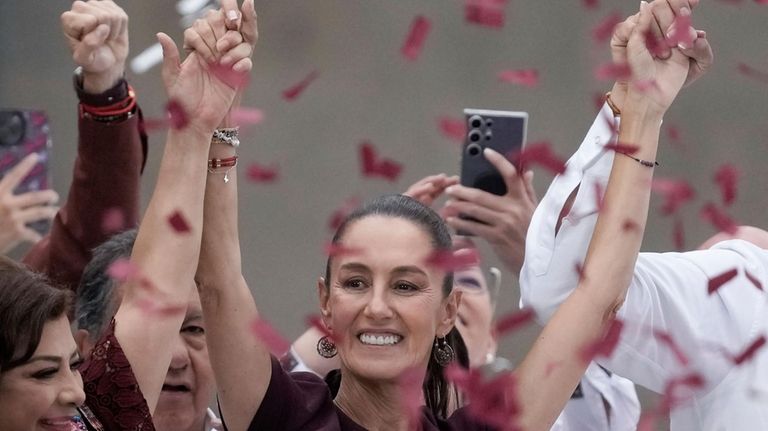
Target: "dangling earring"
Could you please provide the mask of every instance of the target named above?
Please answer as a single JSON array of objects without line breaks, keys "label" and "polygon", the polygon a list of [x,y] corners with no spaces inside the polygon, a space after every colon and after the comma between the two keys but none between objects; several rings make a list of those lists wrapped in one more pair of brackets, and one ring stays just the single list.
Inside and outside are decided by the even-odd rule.
[{"label": "dangling earring", "polygon": [[445,367],[455,360],[455,353],[452,347],[445,341],[445,337],[436,337],[435,340],[433,350],[433,357],[439,366]]},{"label": "dangling earring", "polygon": [[317,351],[320,356],[327,359],[333,358],[338,353],[336,345],[333,342],[328,336],[324,336],[318,340],[317,345]]}]

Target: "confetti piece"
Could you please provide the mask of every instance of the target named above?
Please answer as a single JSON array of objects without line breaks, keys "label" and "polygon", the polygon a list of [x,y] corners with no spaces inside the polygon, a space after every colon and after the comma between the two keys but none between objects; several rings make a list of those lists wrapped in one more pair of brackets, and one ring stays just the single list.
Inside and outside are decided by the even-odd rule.
[{"label": "confetti piece", "polygon": [[428,256],[425,262],[428,266],[434,267],[442,270],[448,272],[479,265],[480,261],[479,255],[476,249],[472,248],[464,248],[459,250],[437,250]]},{"label": "confetti piece", "polygon": [[682,219],[679,217],[675,217],[673,228],[673,239],[675,248],[677,251],[681,251],[685,250],[685,242],[684,225]]},{"label": "confetti piece", "polygon": [[123,213],[120,208],[108,208],[103,214],[101,228],[103,233],[115,233],[120,231],[125,228],[125,218]]},{"label": "confetti piece", "polygon": [[126,282],[132,280],[141,279],[141,274],[140,269],[127,258],[119,258],[109,265],[106,272],[109,277],[118,282]]},{"label": "confetti piece", "polygon": [[505,20],[505,9],[507,0],[465,0],[464,10],[465,22],[493,28],[500,28],[504,26]]},{"label": "confetti piece", "polygon": [[737,182],[740,175],[739,170],[734,165],[725,163],[716,170],[714,177],[714,182],[719,186],[721,193],[723,203],[725,206],[729,206],[734,203],[737,192]]},{"label": "confetti piece", "polygon": [[467,132],[467,127],[465,121],[462,119],[447,117],[440,117],[438,120],[439,128],[443,136],[456,141],[463,142]]},{"label": "confetti piece", "polygon": [[305,78],[293,86],[283,91],[282,94],[283,99],[287,101],[295,101],[305,90],[313,81],[319,77],[319,71],[315,70],[308,74]]},{"label": "confetti piece", "polygon": [[711,295],[719,289],[724,285],[737,276],[738,270],[735,268],[724,272],[708,280],[708,294]]},{"label": "confetti piece", "polygon": [[622,229],[624,232],[639,231],[640,227],[638,223],[633,220],[629,219],[626,219],[622,224]]},{"label": "confetti piece", "polygon": [[498,79],[504,82],[532,88],[537,86],[539,82],[539,72],[535,69],[521,69],[517,70],[505,70],[498,73]]},{"label": "confetti piece", "polygon": [[768,83],[768,72],[760,71],[744,63],[739,63],[737,69],[739,73],[746,77],[757,80],[764,83]]},{"label": "confetti piece", "polygon": [[145,134],[150,134],[162,130],[169,128],[169,122],[167,119],[153,118],[145,118],[139,122],[139,129],[140,133]]},{"label": "confetti piece", "polygon": [[595,9],[599,8],[599,1],[597,0],[582,0],[582,4],[585,8],[590,9]]},{"label": "confetti piece", "polygon": [[[692,396],[691,391],[703,388],[705,383],[704,377],[697,373],[692,373],[682,377],[670,379],[666,384],[662,399],[659,406],[659,411],[666,413],[683,403]],[[679,395],[680,390],[687,390],[687,396]]]},{"label": "confetti piece", "polygon": [[599,340],[587,346],[582,350],[582,359],[586,362],[592,361],[594,359],[600,357],[610,358],[618,344],[625,323],[618,319],[613,319],[604,336]]},{"label": "confetti piece", "polygon": [[191,231],[191,229],[187,221],[181,212],[177,210],[172,213],[167,219],[169,224],[175,232],[180,233],[187,233]]},{"label": "confetti piece", "polygon": [[663,331],[657,330],[653,330],[654,337],[658,339],[661,343],[667,346],[672,352],[676,359],[681,365],[686,366],[688,365],[689,361],[688,357],[685,354],[669,333]]},{"label": "confetti piece", "polygon": [[740,365],[754,358],[755,354],[762,348],[764,347],[767,341],[765,335],[761,335],[751,343],[744,351],[737,355],[732,358],[733,363],[736,365]]},{"label": "confetti piece", "polygon": [[697,36],[696,31],[692,28],[691,15],[678,15],[674,20],[670,31],[667,36],[667,46],[672,47],[676,47],[679,45],[690,47],[692,47]]},{"label": "confetti piece", "polygon": [[168,117],[169,125],[174,129],[183,129],[189,123],[189,119],[184,109],[178,101],[174,100],[169,100],[166,106],[166,110]]},{"label": "confetti piece", "polygon": [[431,23],[428,19],[421,15],[417,15],[413,20],[407,37],[401,49],[401,53],[407,60],[416,61],[419,57],[422,51],[425,42],[431,28]]},{"label": "confetti piece", "polygon": [[327,243],[324,247],[324,251],[327,256],[332,257],[354,256],[360,254],[364,251],[359,248],[355,248],[347,247],[341,244]]},{"label": "confetti piece", "polygon": [[208,64],[209,69],[213,75],[217,77],[221,81],[230,87],[236,89],[241,89],[247,87],[250,77],[250,73],[247,71],[240,71],[240,72],[233,70],[231,66],[224,66],[215,62],[214,64]]},{"label": "confetti piece", "polygon": [[635,145],[627,144],[616,143],[614,144],[608,144],[604,145],[604,149],[626,154],[630,154],[630,155],[635,153],[639,150],[639,146]]},{"label": "confetti piece", "polygon": [[738,227],[736,223],[729,215],[712,203],[707,203],[700,212],[700,216],[705,220],[712,224],[717,230],[726,232],[732,235],[736,233]]},{"label": "confetti piece", "polygon": [[408,430],[420,430],[421,408],[423,396],[422,387],[422,383],[424,380],[424,370],[416,367],[405,369],[398,377],[397,382],[400,394],[399,403],[402,411],[408,421]]},{"label": "confetti piece", "polygon": [[514,161],[516,165],[520,166],[524,172],[530,165],[537,164],[550,171],[556,174],[561,174],[565,172],[565,161],[555,155],[551,149],[551,143],[542,141],[533,143],[519,150],[513,152],[507,159]]},{"label": "confetti piece", "polygon": [[361,202],[360,198],[356,196],[353,196],[348,198],[333,212],[329,218],[328,222],[328,226],[331,231],[336,231],[340,227],[341,223],[345,220],[347,216],[359,206]]},{"label": "confetti piece", "polygon": [[750,273],[747,271],[745,271],[745,275],[748,280],[759,290],[763,291],[763,286],[759,279],[758,279]]},{"label": "confetti piece", "polygon": [[687,181],[667,178],[655,178],[652,182],[651,187],[652,191],[659,194],[663,197],[664,202],[661,209],[662,214],[667,215],[673,214],[677,212],[681,206],[691,200],[695,197],[695,191]]},{"label": "confetti piece", "polygon": [[664,40],[656,37],[652,30],[648,30],[643,34],[646,47],[651,54],[657,58],[661,58],[665,57],[669,50],[669,48]]},{"label": "confetti piece", "polygon": [[595,70],[594,75],[597,80],[625,80],[630,78],[632,74],[630,66],[626,63],[618,64],[610,62],[598,66]]},{"label": "confetti piece", "polygon": [[379,158],[375,148],[369,141],[363,141],[359,146],[359,151],[363,172],[363,176],[368,177],[381,177],[393,182],[397,180],[402,170],[402,165],[390,159]]},{"label": "confetti piece", "polygon": [[534,310],[530,308],[524,308],[524,309],[510,313],[498,319],[495,328],[496,332],[499,337],[505,334],[514,332],[524,326],[532,322],[535,316]]},{"label": "confetti piece", "polygon": [[264,166],[254,162],[248,165],[246,172],[248,180],[254,183],[271,183],[276,181],[279,175],[279,169],[277,165],[273,164],[269,166]]},{"label": "confetti piece", "polygon": [[240,126],[254,125],[259,124],[263,121],[264,117],[264,113],[261,109],[245,107],[239,107],[231,112],[230,117],[232,122]]},{"label": "confetti piece", "polygon": [[592,30],[592,37],[595,43],[603,43],[608,41],[612,36],[615,27],[623,21],[622,16],[618,12],[613,12],[601,20]]},{"label": "confetti piece", "polygon": [[468,398],[467,413],[477,420],[481,422],[500,429],[510,429],[510,425],[514,423],[516,418],[520,413],[520,407],[516,397],[516,379],[514,374],[507,372],[501,373],[486,382],[478,369],[466,370],[454,363],[445,368],[444,373],[447,380],[463,391]]},{"label": "confetti piece", "polygon": [[251,322],[250,327],[251,333],[266,346],[275,357],[280,357],[290,349],[290,343],[282,337],[276,329],[264,319],[258,318]]}]

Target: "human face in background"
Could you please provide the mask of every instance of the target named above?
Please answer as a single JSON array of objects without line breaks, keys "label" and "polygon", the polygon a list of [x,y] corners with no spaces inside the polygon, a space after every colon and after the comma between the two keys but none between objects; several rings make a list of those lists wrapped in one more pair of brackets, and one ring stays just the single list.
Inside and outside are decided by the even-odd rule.
[{"label": "human face in background", "polygon": [[343,369],[359,379],[382,381],[395,381],[405,370],[417,368],[425,371],[435,336],[443,337],[453,327],[459,296],[454,294],[444,297],[442,290],[445,273],[424,263],[433,250],[432,241],[427,233],[413,222],[400,218],[372,215],[356,221],[349,225],[340,242],[343,247],[360,250],[356,253],[332,258],[328,288],[319,285],[322,312],[325,323],[335,337]]},{"label": "human face in background", "polygon": [[157,431],[199,431],[203,429],[207,408],[211,399],[215,393],[215,381],[208,354],[202,310],[196,289],[188,305],[184,321],[172,347],[172,358],[153,418]]},{"label": "human face in background", "polygon": [[82,379],[77,369],[81,362],[67,317],[63,316],[48,322],[44,325],[40,341],[32,357],[25,363],[0,374],[0,429],[18,431],[71,431],[74,418],[78,414],[77,407],[85,402]]},{"label": "human face in background", "polygon": [[472,266],[454,271],[454,289],[463,292],[456,322],[456,326],[460,333],[467,347],[471,367],[476,367],[486,364],[489,353],[495,356],[497,345],[493,332],[493,304],[485,276],[479,266]]}]

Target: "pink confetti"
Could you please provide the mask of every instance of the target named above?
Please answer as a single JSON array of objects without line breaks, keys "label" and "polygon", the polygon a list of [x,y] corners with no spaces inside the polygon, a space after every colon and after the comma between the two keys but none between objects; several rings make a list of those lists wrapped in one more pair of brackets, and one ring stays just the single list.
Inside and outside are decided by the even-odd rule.
[{"label": "pink confetti", "polygon": [[505,70],[498,73],[498,79],[504,82],[532,88],[537,86],[539,83],[539,72],[535,69],[521,69],[517,70]]},{"label": "pink confetti", "polygon": [[622,16],[618,12],[613,12],[600,21],[592,30],[592,35],[594,42],[599,43],[607,42],[612,36],[615,27],[623,21]]},{"label": "pink confetti", "polygon": [[748,280],[759,290],[763,291],[763,286],[759,279],[747,271],[745,271],[745,275]]},{"label": "pink confetti", "polygon": [[126,282],[132,280],[141,279],[141,274],[140,269],[127,258],[119,258],[110,264],[106,272],[109,277],[118,282]]},{"label": "pink confetti", "polygon": [[346,199],[331,215],[328,222],[328,226],[331,231],[336,231],[340,226],[344,219],[353,211],[359,206],[361,202],[360,198],[356,196],[353,196]]},{"label": "pink confetti", "polygon": [[493,28],[500,28],[504,26],[505,20],[505,9],[507,0],[465,0],[464,13],[466,22]]},{"label": "pink confetti", "polygon": [[295,101],[305,90],[313,81],[319,77],[319,71],[315,70],[308,74],[305,78],[293,86],[283,91],[282,94],[283,99],[287,101]]},{"label": "pink confetti", "polygon": [[738,69],[739,73],[746,77],[757,80],[764,83],[768,83],[768,72],[761,71],[754,68],[750,66],[745,63],[738,63]]},{"label": "pink confetti", "polygon": [[725,163],[716,170],[714,177],[714,181],[720,189],[723,203],[726,206],[733,204],[736,198],[737,190],[737,184],[740,174],[738,169],[734,165]]},{"label": "pink confetti", "polygon": [[644,33],[645,45],[649,52],[654,56],[658,58],[661,58],[665,57],[669,50],[669,48],[664,40],[656,37],[653,31],[649,30]]},{"label": "pink confetti", "polygon": [[582,359],[587,362],[599,357],[611,357],[615,349],[618,345],[619,340],[625,324],[620,319],[613,319],[604,336],[599,340],[587,346],[582,353]]},{"label": "pink confetti", "polygon": [[530,308],[524,308],[524,309],[510,313],[498,319],[496,323],[495,330],[498,337],[508,333],[512,333],[533,321],[535,314],[534,310]]},{"label": "pink confetti", "polygon": [[599,0],[582,0],[582,3],[585,8],[590,9],[595,9],[599,8]]},{"label": "pink confetti", "polygon": [[667,36],[667,45],[670,47],[676,47],[681,44],[684,46],[691,47],[696,38],[696,32],[691,25],[691,15],[678,15],[673,22],[671,31]]},{"label": "pink confetti", "polygon": [[695,197],[695,191],[687,181],[665,178],[655,178],[652,182],[651,188],[653,192],[660,194],[663,198],[664,202],[661,210],[662,214],[667,215],[673,214],[677,212],[681,206],[691,200]]},{"label": "pink confetti", "polygon": [[169,316],[173,315],[184,314],[187,308],[186,305],[177,305],[173,306],[167,305],[163,305],[158,301],[146,297],[137,299],[137,305],[144,313],[159,316]]},{"label": "pink confetti", "polygon": [[618,143],[614,144],[608,144],[604,145],[604,149],[631,155],[635,153],[639,150],[639,146],[635,145],[627,144]]},{"label": "pink confetti", "polygon": [[420,430],[421,408],[423,395],[422,388],[422,383],[424,379],[424,370],[416,367],[411,367],[402,372],[397,381],[400,394],[399,402],[403,413],[408,421],[408,430]]},{"label": "pink confetti", "polygon": [[444,373],[445,377],[463,392],[468,398],[467,412],[474,418],[479,421],[499,429],[516,430],[515,421],[520,412],[520,408],[516,395],[516,379],[514,374],[508,372],[502,373],[487,381],[484,380],[478,369],[466,370],[454,363],[445,368]]},{"label": "pink confetti", "polygon": [[767,341],[765,335],[761,335],[751,343],[744,351],[737,355],[732,358],[733,363],[736,365],[740,365],[754,358],[755,354],[762,348],[764,347]]},{"label": "pink confetti", "polygon": [[630,78],[632,74],[631,68],[627,63],[619,64],[609,62],[598,66],[595,70],[594,75],[597,80],[625,80]]},{"label": "pink confetti", "polygon": [[231,112],[230,117],[232,122],[240,126],[254,125],[259,124],[263,121],[264,117],[264,113],[261,109],[245,107],[239,107]]},{"label": "pink confetti", "polygon": [[265,345],[275,357],[280,357],[290,349],[290,343],[282,337],[276,329],[264,319],[257,318],[251,322],[250,328],[253,335]]},{"label": "pink confetti", "polygon": [[269,166],[264,166],[254,162],[248,165],[246,173],[248,180],[254,183],[271,183],[276,181],[279,175],[279,169],[277,165],[273,164]]},{"label": "pink confetti", "polygon": [[551,144],[548,142],[534,142],[523,148],[512,153],[508,158],[513,161],[524,170],[530,165],[537,164],[550,171],[557,174],[561,174],[565,172],[565,161],[555,155],[551,148]]},{"label": "pink confetti", "polygon": [[737,276],[738,270],[735,268],[724,272],[708,280],[708,294],[711,295],[714,293],[724,285]]},{"label": "pink confetti", "polygon": [[640,227],[638,223],[633,220],[627,219],[623,222],[622,226],[622,230],[625,232],[635,231],[639,231]]},{"label": "pink confetti", "polygon": [[123,213],[120,208],[115,207],[108,209],[103,213],[102,224],[101,223],[102,232],[107,233],[115,233],[120,231],[125,228],[125,218]]},{"label": "pink confetti", "polygon": [[240,89],[244,88],[248,85],[250,77],[250,71],[244,71],[240,72],[233,70],[231,66],[224,66],[217,63],[207,65],[210,71],[221,81],[230,87],[236,89]]},{"label": "pink confetti", "polygon": [[683,396],[677,393],[681,389],[689,391],[704,388],[705,379],[698,373],[692,373],[682,377],[670,379],[666,384],[666,387],[659,407],[660,411],[666,413],[670,411],[687,400],[691,396]]},{"label": "pink confetti", "polygon": [[188,223],[186,219],[180,211],[176,210],[167,219],[169,224],[175,232],[182,234],[190,232],[191,228]]},{"label": "pink confetti", "polygon": [[174,129],[182,129],[188,125],[189,119],[187,114],[184,109],[178,101],[174,100],[169,100],[166,106],[166,111],[168,115],[169,121],[170,126]]},{"label": "pink confetti", "polygon": [[375,148],[370,142],[365,141],[360,144],[359,149],[362,164],[363,176],[368,177],[381,177],[393,182],[397,180],[402,170],[402,165],[390,159],[385,159],[379,157]]},{"label": "pink confetti", "polygon": [[700,212],[700,216],[714,226],[717,230],[726,232],[732,235],[735,234],[738,229],[737,223],[725,212],[712,203],[707,203]]},{"label": "pink confetti", "polygon": [[447,117],[440,117],[438,120],[440,130],[443,136],[456,141],[463,142],[467,132],[467,127],[465,121],[462,119]]},{"label": "pink confetti", "polygon": [[653,330],[654,337],[658,339],[661,343],[667,346],[672,352],[679,363],[684,366],[687,366],[689,362],[688,358],[682,350],[669,333],[658,330]]},{"label": "pink confetti", "polygon": [[431,23],[428,19],[421,15],[417,15],[414,19],[412,23],[407,37],[401,49],[401,53],[407,60],[416,61],[420,55],[431,28]]},{"label": "pink confetti", "polygon": [[434,267],[442,270],[448,272],[479,265],[480,261],[479,255],[476,249],[472,248],[464,248],[459,250],[437,250],[428,256],[425,262],[428,266]]},{"label": "pink confetti", "polygon": [[324,247],[324,251],[327,256],[331,257],[335,257],[352,256],[362,254],[363,250],[359,248],[355,248],[347,247],[341,244],[328,243]]}]

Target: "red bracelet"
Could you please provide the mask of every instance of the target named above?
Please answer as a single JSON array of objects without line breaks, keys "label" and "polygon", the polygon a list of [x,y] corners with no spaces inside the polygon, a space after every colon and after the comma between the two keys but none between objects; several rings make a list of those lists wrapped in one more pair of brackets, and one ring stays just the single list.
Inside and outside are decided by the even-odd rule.
[{"label": "red bracelet", "polygon": [[81,115],[90,114],[90,116],[99,117],[111,117],[120,116],[132,112],[136,106],[136,100],[135,93],[132,87],[128,86],[128,97],[125,99],[113,104],[105,106],[94,106],[80,103],[80,107]]},{"label": "red bracelet", "polygon": [[214,169],[224,167],[233,167],[237,165],[238,156],[235,155],[231,157],[222,159],[214,158],[208,160],[208,169]]}]

